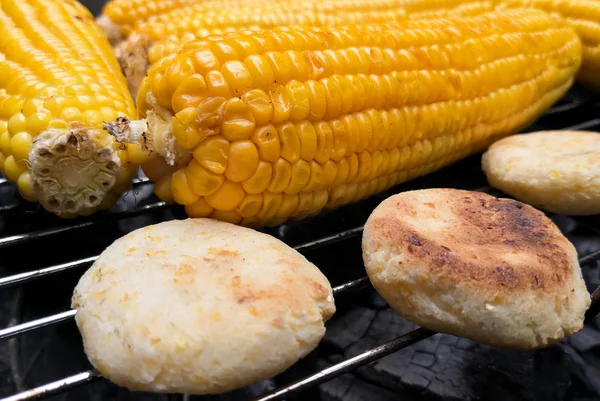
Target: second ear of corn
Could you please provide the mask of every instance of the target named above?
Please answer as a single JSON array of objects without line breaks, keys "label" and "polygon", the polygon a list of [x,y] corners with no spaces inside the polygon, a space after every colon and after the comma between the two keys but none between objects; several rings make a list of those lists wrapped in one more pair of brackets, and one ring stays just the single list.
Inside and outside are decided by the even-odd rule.
[{"label": "second ear of corn", "polygon": [[102,128],[102,122],[113,120],[118,116],[135,117],[136,111],[112,49],[87,9],[75,1],[31,0],[0,0],[0,172],[10,181],[16,184],[20,194],[29,201],[38,201],[48,210],[62,217],[91,214],[98,209],[110,207],[131,184],[132,176],[138,171],[138,164],[130,163],[136,156],[135,147],[116,143]]},{"label": "second ear of corn", "polygon": [[328,29],[306,28],[279,29],[251,35],[239,34],[192,43],[153,66],[138,93],[137,107],[146,120],[132,122],[125,119],[107,128],[121,141],[141,144],[153,150],[153,158],[142,164],[146,174],[156,182],[155,191],[162,200],[183,204],[191,217],[210,217],[248,226],[277,225],[289,219],[297,219],[352,202],[410,179],[435,170],[486,147],[490,143],[531,123],[568,90],[581,63],[581,43],[574,31],[542,11],[518,9],[473,16],[407,21],[391,25],[363,25]]},{"label": "second ear of corn", "polygon": [[[398,21],[407,17],[440,17],[448,14],[463,15],[476,15],[496,9],[521,7],[536,8],[559,15],[578,33],[583,44],[583,64],[577,78],[581,83],[596,90],[600,90],[600,77],[597,73],[600,69],[600,3],[596,0],[437,0],[379,0],[375,1],[353,0],[342,0],[330,3],[314,0],[299,3],[288,0],[280,0],[273,3],[263,4],[248,2],[242,7],[243,1],[238,5],[225,6],[219,1],[204,2],[197,0],[179,0],[180,4],[169,12],[157,13],[151,18],[140,20],[136,25],[132,39],[121,44],[118,52],[125,55],[122,60],[134,97],[141,79],[145,76],[148,64],[153,64],[163,57],[179,49],[184,43],[211,35],[248,29],[256,30],[298,24],[318,26],[347,25],[369,21],[373,23]],[[141,51],[148,60],[141,66],[138,58],[127,58],[126,54],[139,54]],[[112,0],[118,3],[126,3],[137,0]],[[148,45],[149,49],[139,49]]]}]

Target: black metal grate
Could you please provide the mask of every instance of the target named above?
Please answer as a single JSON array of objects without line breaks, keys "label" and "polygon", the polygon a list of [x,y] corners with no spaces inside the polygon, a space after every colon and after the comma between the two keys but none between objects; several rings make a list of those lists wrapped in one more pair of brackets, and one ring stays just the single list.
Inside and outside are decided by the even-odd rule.
[{"label": "black metal grate", "polygon": [[[115,239],[136,228],[165,220],[185,217],[181,207],[165,205],[152,195],[152,184],[143,176],[136,180],[134,187],[111,211],[76,220],[61,220],[42,211],[35,205],[20,201],[13,187],[0,177],[0,272],[3,276],[0,280],[0,302],[15,304],[14,310],[8,310],[7,328],[0,330],[0,341],[23,341],[23,334],[42,332],[42,328],[72,320],[76,311],[68,310],[68,290],[102,250]],[[361,268],[358,241],[362,232],[362,226],[373,209],[380,201],[394,193],[409,189],[433,187],[448,187],[484,191],[499,195],[488,186],[481,172],[477,155],[440,171],[376,195],[362,202],[324,213],[309,220],[286,225],[266,231],[294,247],[323,269],[335,288],[336,302],[351,303],[349,295],[371,287]],[[312,374],[300,374],[306,377],[295,382],[260,396],[256,400],[281,400],[376,360],[431,336],[436,333],[420,328]],[[594,96],[580,88],[575,88],[528,130],[555,129],[596,130],[600,127],[600,105]],[[85,371],[54,382],[60,375],[45,381],[50,383],[9,397],[4,400],[29,400],[62,393],[101,378],[92,370]],[[600,225],[596,217],[575,220],[600,237]],[[596,290],[593,295],[594,303],[587,316],[589,320],[600,311],[600,291]],[[23,312],[19,305],[32,298],[35,307],[27,309],[34,317],[22,319]],[[600,249],[596,248],[580,259],[581,264],[600,259]],[[60,302],[54,302],[54,285],[63,289]],[[336,251],[336,244],[350,244],[354,246],[345,246],[343,255]],[[70,347],[80,353],[80,345]],[[70,277],[61,282],[59,277]],[[32,269],[30,265],[43,267]],[[19,324],[18,319],[27,321]],[[352,269],[343,268],[352,265]]]}]

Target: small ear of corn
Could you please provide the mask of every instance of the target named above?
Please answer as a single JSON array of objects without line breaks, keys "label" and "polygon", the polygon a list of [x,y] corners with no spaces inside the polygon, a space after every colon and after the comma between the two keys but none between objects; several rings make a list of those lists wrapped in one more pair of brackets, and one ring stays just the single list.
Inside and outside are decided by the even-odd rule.
[{"label": "small ear of corn", "polygon": [[[581,44],[573,30],[558,23],[554,18],[538,10],[513,10],[476,16],[407,21],[396,24],[364,25],[328,29],[308,28],[289,28],[248,35],[240,34],[191,43],[152,67],[137,97],[139,112],[172,127],[152,130],[150,120],[143,129],[156,154],[170,161],[176,170],[155,174],[159,197],[185,205],[190,217],[212,217],[246,225],[274,225],[353,202],[410,179],[435,170],[486,147],[491,142],[529,124],[567,91],[581,62]],[[124,141],[137,142],[131,135]]]},{"label": "small ear of corn", "polygon": [[87,9],[73,1],[29,0],[2,0],[0,11],[0,120],[0,169],[7,179],[16,184],[21,195],[29,201],[40,201],[45,208],[61,216],[91,213],[98,208],[107,207],[130,185],[132,175],[137,171],[137,166],[129,166],[127,147],[114,141],[102,128],[102,122],[114,120],[119,115],[132,117],[136,115],[133,103],[126,89],[126,84],[110,46],[96,25]]},{"label": "small ear of corn", "polygon": [[578,34],[583,44],[583,61],[581,69],[578,75],[578,79],[581,83],[590,87],[596,90],[600,90],[600,2],[595,0],[504,0],[499,4],[499,8],[522,7],[534,7],[561,16],[569,25],[573,27]]}]

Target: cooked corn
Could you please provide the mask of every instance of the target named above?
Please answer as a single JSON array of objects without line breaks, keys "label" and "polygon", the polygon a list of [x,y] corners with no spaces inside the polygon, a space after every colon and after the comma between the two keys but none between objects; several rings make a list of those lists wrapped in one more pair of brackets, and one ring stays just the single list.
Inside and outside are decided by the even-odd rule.
[{"label": "cooked corn", "polygon": [[81,214],[90,214],[96,209],[110,206],[122,191],[129,187],[132,176],[138,169],[128,162],[142,153],[139,146],[132,146],[129,153],[102,129],[102,122],[114,120],[118,115],[136,117],[135,109],[111,48],[87,10],[75,1],[37,0],[2,0],[0,12],[0,121],[0,170],[6,178],[16,184],[21,195],[29,201],[38,201],[49,211],[65,217]]},{"label": "cooked corn", "polygon": [[298,219],[363,198],[417,176],[430,172],[486,147],[490,143],[530,123],[567,91],[580,64],[582,46],[574,31],[539,10],[512,10],[477,16],[405,21],[399,24],[340,27],[324,30],[313,28],[290,28],[249,35],[240,34],[189,43],[179,52],[166,57],[152,67],[137,96],[137,107],[147,119],[133,122],[124,119],[106,127],[119,141],[139,143],[152,150],[154,159],[142,166],[156,182],[156,194],[165,201],[183,204],[191,217],[211,217],[245,225],[277,225],[291,218]]},{"label": "cooked corn", "polygon": [[370,23],[392,23],[405,19],[409,12],[411,16],[420,15],[431,17],[452,14],[459,15],[480,14],[493,8],[492,1],[442,0],[429,1],[417,0],[340,0],[333,2],[324,2],[320,0],[308,0],[301,2],[281,0],[279,2],[239,4],[234,7],[224,7],[218,2],[203,3],[181,8],[155,17],[139,25],[130,39],[121,43],[116,50],[129,84],[131,93],[135,97],[142,80],[146,75],[148,67],[165,56],[176,51],[186,43],[212,35],[219,35],[247,30],[260,31],[278,27],[295,25],[310,26],[352,25],[366,21]]},{"label": "cooked corn", "polygon": [[126,38],[137,25],[155,15],[159,15],[184,6],[201,2],[203,0],[110,0],[104,7],[100,16],[98,17],[97,22],[113,45]]},{"label": "cooked corn", "polygon": [[583,59],[582,66],[577,79],[583,84],[591,87],[596,90],[600,90],[600,2],[595,0],[502,0],[500,4],[500,8],[507,7],[534,7],[549,12],[555,13],[563,17],[569,25],[571,25],[579,35],[583,45]]}]

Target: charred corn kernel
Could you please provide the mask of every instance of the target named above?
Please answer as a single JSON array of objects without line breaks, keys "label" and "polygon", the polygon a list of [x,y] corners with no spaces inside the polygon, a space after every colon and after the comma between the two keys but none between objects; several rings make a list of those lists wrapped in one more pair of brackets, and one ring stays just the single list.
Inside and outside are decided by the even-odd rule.
[{"label": "charred corn kernel", "polygon": [[192,160],[185,169],[185,173],[189,187],[197,196],[205,196],[213,193],[221,187],[224,181],[223,175],[214,174],[205,168],[196,160]]},{"label": "charred corn kernel", "polygon": [[193,192],[188,181],[184,170],[181,169],[172,174],[171,187],[173,194],[173,199],[178,203],[183,205],[187,205],[192,204],[198,201],[199,195]]},{"label": "charred corn kernel", "polygon": [[185,210],[188,216],[194,218],[202,218],[209,217],[213,213],[214,209],[206,203],[206,201],[201,197],[197,202],[185,206]]},{"label": "charred corn kernel", "polygon": [[2,167],[10,181],[16,184],[21,195],[27,200],[40,202],[45,209],[62,217],[88,215],[118,198],[116,181],[125,172],[130,175],[126,180],[131,181],[128,157],[120,157],[125,151],[118,147],[112,148],[113,139],[103,128],[103,122],[113,120],[119,115],[130,118],[136,117],[136,112],[119,65],[110,45],[86,8],[77,2],[59,2],[48,0],[6,0],[0,9],[0,141],[4,157]]},{"label": "charred corn kernel", "polygon": [[194,149],[193,156],[203,167],[215,174],[223,174],[227,170],[230,151],[230,142],[222,137],[217,137],[209,138],[202,142]]},{"label": "charred corn kernel", "polygon": [[240,184],[231,182],[226,180],[215,192],[205,197],[206,202],[212,207],[221,211],[232,211],[243,201],[245,194],[243,188]]},{"label": "charred corn kernel", "polygon": [[260,211],[262,207],[263,203],[263,198],[262,194],[247,194],[241,204],[237,206],[235,210],[240,216],[245,217],[252,217],[257,215]]},{"label": "charred corn kernel", "polygon": [[273,172],[273,168],[271,164],[263,161],[259,161],[258,165],[252,176],[251,176],[246,180],[242,183],[243,189],[249,194],[258,194],[262,193],[266,191],[271,181]]},{"label": "charred corn kernel", "polygon": [[[329,29],[289,27],[254,34],[240,33],[193,42],[151,68],[138,97],[149,101],[140,103],[140,113],[174,113],[173,97],[180,99],[204,98],[195,108],[196,116],[173,130],[174,145],[180,145],[177,130],[194,129],[202,133],[199,140],[175,161],[186,167],[186,184],[176,200],[186,188],[195,194],[184,201],[203,199],[215,211],[228,212],[222,217],[237,220],[242,224],[271,225],[311,215],[322,209],[341,206],[446,165],[484,148],[493,140],[511,134],[540,115],[571,86],[581,61],[581,43],[573,31],[558,19],[534,9],[514,9],[477,15],[395,21],[389,24],[349,25]],[[169,89],[174,96],[165,100],[153,91],[163,91],[165,72],[172,66],[185,65],[191,59],[196,72],[206,78],[207,88],[185,88],[187,77],[177,80],[179,86]],[[159,147],[154,150],[163,157],[169,153]],[[196,168],[201,174],[188,173]],[[210,194],[204,189],[210,184]]]},{"label": "charred corn kernel", "polygon": [[244,181],[253,175],[258,166],[259,160],[259,154],[257,149],[253,142],[248,140],[241,140],[231,144],[228,164],[225,172],[225,176],[229,181],[236,182]]}]

